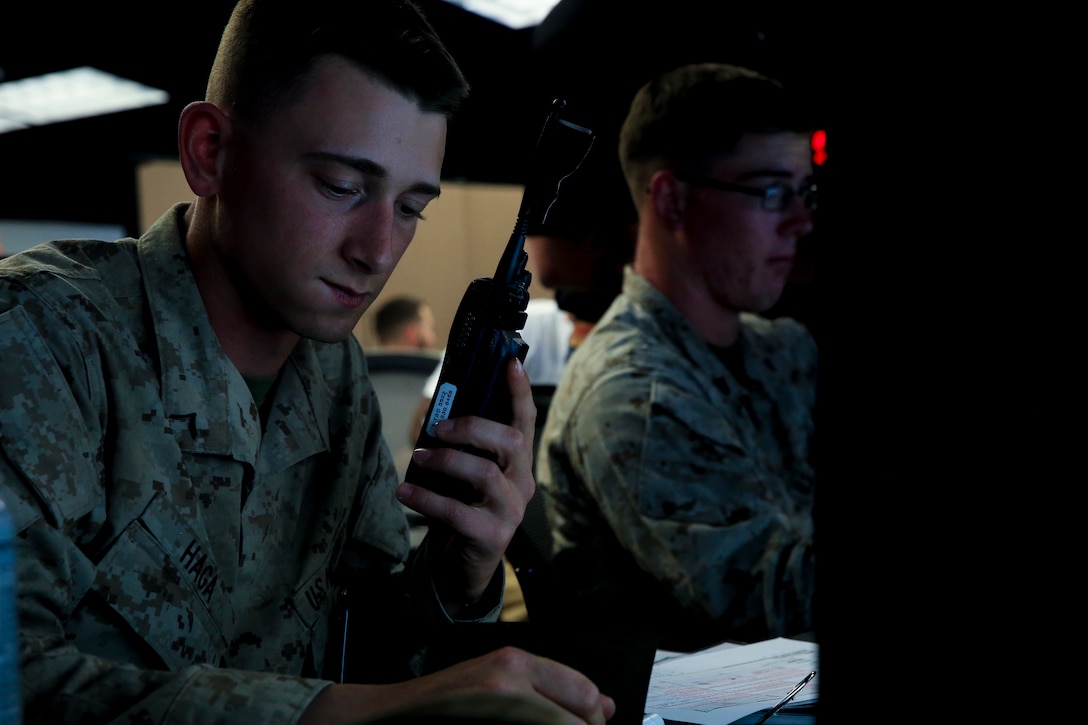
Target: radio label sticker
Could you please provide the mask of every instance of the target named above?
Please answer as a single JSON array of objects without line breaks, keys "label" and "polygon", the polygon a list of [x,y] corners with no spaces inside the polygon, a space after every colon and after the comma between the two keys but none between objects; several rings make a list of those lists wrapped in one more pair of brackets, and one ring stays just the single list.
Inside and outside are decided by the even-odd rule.
[{"label": "radio label sticker", "polygon": [[450,414],[453,402],[456,396],[457,390],[456,385],[447,382],[442,384],[438,389],[434,405],[430,416],[428,420],[426,431],[430,436],[437,437],[434,428],[436,423],[448,418]]}]

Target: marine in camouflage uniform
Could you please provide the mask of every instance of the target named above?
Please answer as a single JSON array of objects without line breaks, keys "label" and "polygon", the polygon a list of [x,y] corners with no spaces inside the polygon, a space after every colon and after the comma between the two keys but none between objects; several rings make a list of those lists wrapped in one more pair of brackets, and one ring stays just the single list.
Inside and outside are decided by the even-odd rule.
[{"label": "marine in camouflage uniform", "polygon": [[[338,345],[301,340],[262,408],[221,349],[190,270],[178,223],[188,204],[177,204],[139,240],[54,242],[0,262],[0,493],[15,519],[25,711],[69,722],[293,722],[328,681],[315,677],[322,672],[334,590],[344,582],[371,581],[386,588],[404,571],[409,552],[408,521],[393,491],[398,482],[362,351],[353,336]],[[407,574],[405,614],[419,626],[448,619],[421,564]],[[497,620],[502,587],[496,589],[495,606],[483,619]]]},{"label": "marine in camouflage uniform", "polygon": [[662,648],[688,650],[730,639],[750,642],[812,629],[812,512],[814,473],[810,458],[813,435],[817,353],[813,337],[797,321],[742,314],[738,343],[716,354],[661,292],[628,267],[623,292],[572,357],[554,397],[543,434],[538,483],[545,492],[555,540],[555,567],[573,589],[581,614],[611,625],[650,625],[658,631]]}]

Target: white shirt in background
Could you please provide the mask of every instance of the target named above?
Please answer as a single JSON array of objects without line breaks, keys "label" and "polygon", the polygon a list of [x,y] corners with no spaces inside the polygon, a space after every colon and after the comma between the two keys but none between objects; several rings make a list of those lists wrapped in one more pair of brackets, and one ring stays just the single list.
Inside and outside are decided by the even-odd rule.
[{"label": "white shirt in background", "polygon": [[[559,308],[555,300],[550,298],[530,299],[526,308],[526,323],[520,334],[529,347],[523,365],[532,385],[557,385],[569,354],[569,345],[574,326],[569,314]],[[433,397],[441,370],[441,362],[425,383],[422,394],[427,399]]]}]

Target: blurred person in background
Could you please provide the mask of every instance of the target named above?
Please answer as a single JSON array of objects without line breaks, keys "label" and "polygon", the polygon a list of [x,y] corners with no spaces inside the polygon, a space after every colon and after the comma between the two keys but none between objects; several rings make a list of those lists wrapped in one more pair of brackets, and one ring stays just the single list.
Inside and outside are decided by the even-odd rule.
[{"label": "blurred person in background", "polygon": [[407,350],[434,349],[438,338],[432,309],[425,301],[419,298],[405,295],[392,298],[380,305],[374,314],[375,333],[381,349],[390,351]]}]

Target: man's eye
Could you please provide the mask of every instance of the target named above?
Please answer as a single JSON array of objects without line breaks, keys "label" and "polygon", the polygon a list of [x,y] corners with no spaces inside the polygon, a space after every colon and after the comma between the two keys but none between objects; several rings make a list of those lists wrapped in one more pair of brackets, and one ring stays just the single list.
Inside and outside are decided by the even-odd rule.
[{"label": "man's eye", "polygon": [[412,217],[418,220],[424,220],[423,211],[426,205],[420,205],[403,202],[398,202],[397,204],[398,212],[405,217]]},{"label": "man's eye", "polygon": [[355,186],[323,178],[319,178],[319,182],[322,188],[331,196],[335,198],[340,198],[356,196],[362,193],[361,189]]},{"label": "man's eye", "polygon": [[763,203],[764,208],[770,210],[779,211],[784,209],[789,206],[794,197],[794,192],[792,188],[785,184],[780,183],[771,185],[765,189]]}]

